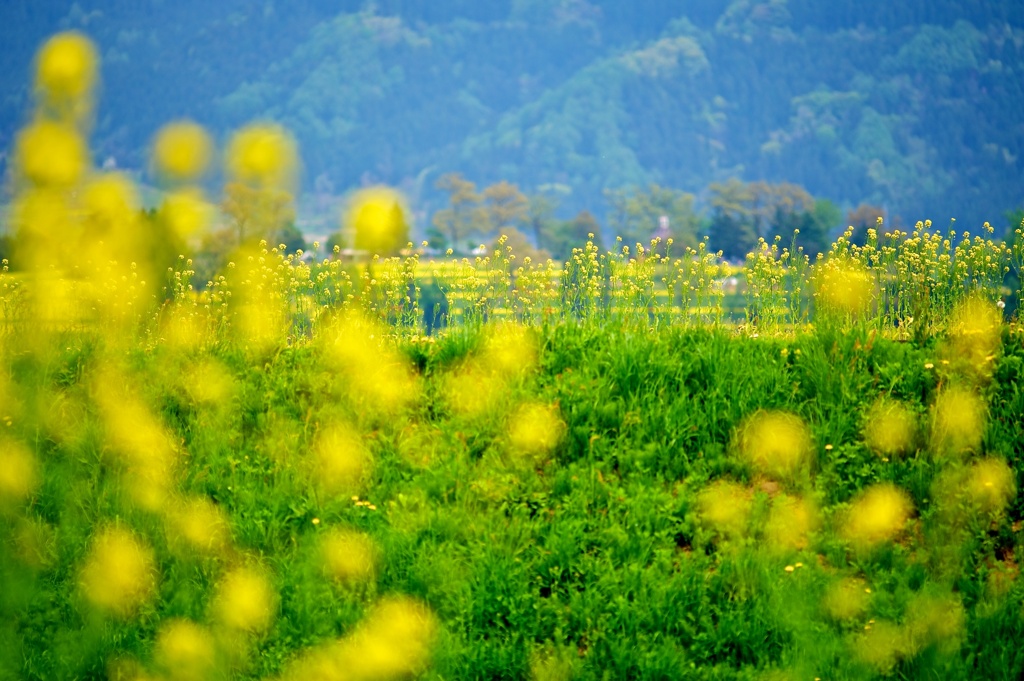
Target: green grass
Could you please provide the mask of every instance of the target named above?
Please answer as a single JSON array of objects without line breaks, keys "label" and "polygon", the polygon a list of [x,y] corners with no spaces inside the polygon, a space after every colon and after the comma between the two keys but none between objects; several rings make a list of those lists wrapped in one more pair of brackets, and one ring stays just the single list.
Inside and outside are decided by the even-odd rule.
[{"label": "green grass", "polygon": [[[163,622],[180,617],[223,630],[212,607],[217,582],[237,564],[261,565],[278,599],[269,628],[230,644],[217,633],[220,660],[209,678],[273,678],[307,648],[347,635],[386,595],[405,594],[425,604],[440,622],[424,678],[876,678],[1019,678],[1024,656],[1012,642],[1024,638],[1024,589],[1015,568],[1024,558],[1021,496],[996,511],[953,516],[941,510],[936,481],[983,455],[1008,461],[1019,489],[1024,483],[1023,335],[1007,328],[990,378],[976,387],[988,407],[981,446],[960,458],[938,458],[927,435],[936,395],[963,376],[939,362],[941,338],[922,345],[892,341],[855,331],[752,339],[726,330],[556,324],[535,329],[537,361],[501,379],[487,410],[460,414],[443,398],[448,375],[472,361],[490,361],[484,334],[467,327],[429,342],[397,342],[398,351],[415,367],[422,397],[384,415],[346,388],[346,374],[331,368],[320,344],[300,344],[257,358],[225,343],[188,355],[160,345],[133,349],[118,362],[134,392],[173,437],[180,459],[167,492],[207,498],[229,518],[231,549],[204,556],[175,550],[162,510],[144,510],[134,499],[124,463],[111,453],[110,427],[97,403],[93,378],[112,357],[101,341],[84,333],[53,340],[54,355],[6,351],[8,436],[29,446],[39,465],[39,482],[28,497],[7,502],[0,523],[0,602],[3,678],[49,679],[106,678],[113,659],[130,659],[158,675],[154,640]],[[156,591],[130,616],[104,615],[91,605],[78,581],[94,532],[109,524],[127,528],[155,553]],[[794,412],[808,425],[813,453],[806,471],[791,479],[757,473],[736,451],[735,434],[745,417],[761,409]],[[329,494],[301,472],[326,424],[353,423],[375,462],[356,493],[377,508],[356,505],[349,494]],[[872,550],[857,550],[842,533],[843,514],[862,489],[889,481],[908,492],[915,508],[904,530]],[[366,532],[380,550],[379,566],[370,580],[346,586],[324,577],[316,542],[336,527]],[[864,444],[867,410],[881,394],[904,401],[920,420],[920,435],[912,452],[885,462]],[[565,430],[556,447],[536,458],[522,458],[508,438],[517,405],[525,400],[556,405]],[[780,491],[815,500],[822,521],[804,548],[781,549],[766,538],[766,520]],[[747,489],[752,511],[744,531],[728,540],[703,516],[701,491],[723,478]],[[180,387],[188,366],[202,358],[224,367],[234,386],[218,401],[199,403]],[[864,611],[842,622],[825,614],[825,591],[846,576],[872,590]],[[941,631],[919,614],[935,603],[962,605],[963,622]],[[899,633],[901,643],[869,638],[875,623],[886,621]]]}]

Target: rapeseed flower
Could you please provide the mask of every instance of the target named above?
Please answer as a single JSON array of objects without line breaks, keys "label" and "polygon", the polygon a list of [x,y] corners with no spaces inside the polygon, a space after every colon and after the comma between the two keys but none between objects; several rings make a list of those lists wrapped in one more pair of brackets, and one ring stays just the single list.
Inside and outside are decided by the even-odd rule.
[{"label": "rapeseed flower", "polygon": [[37,53],[36,63],[35,86],[43,101],[59,111],[72,105],[78,105],[76,112],[81,114],[96,83],[98,70],[98,60],[95,46],[87,37],[77,31],[67,31],[55,35],[46,41]]},{"label": "rapeseed flower", "polygon": [[230,546],[230,522],[226,513],[217,505],[205,497],[196,496],[176,499],[165,512],[165,530],[171,547],[180,553],[212,556],[223,554]]},{"label": "rapeseed flower", "polygon": [[171,232],[180,239],[188,239],[204,232],[213,222],[215,214],[215,208],[204,199],[202,192],[197,188],[192,187],[177,190],[168,194],[165,198],[160,210],[160,216]]},{"label": "rapeseed flower", "polygon": [[205,681],[211,678],[217,666],[217,649],[211,632],[205,627],[186,619],[172,619],[163,622],[157,632],[154,649],[154,657],[157,664],[173,681]]},{"label": "rapeseed flower", "polygon": [[873,300],[874,286],[870,273],[856,261],[845,259],[830,259],[819,265],[816,274],[816,302],[823,310],[852,317],[857,317],[867,313]]},{"label": "rapeseed flower", "polygon": [[88,149],[85,141],[79,132],[71,126],[47,120],[41,120],[30,124],[19,132],[15,141],[14,164],[22,176],[35,185],[43,187],[68,188],[79,182],[83,177],[88,166]]},{"label": "rapeseed flower", "polygon": [[1017,493],[1014,472],[1004,460],[997,458],[985,458],[971,464],[967,475],[965,488],[969,498],[974,506],[983,512],[992,513],[1001,513]]},{"label": "rapeseed flower", "polygon": [[945,454],[960,455],[969,451],[977,451],[980,447],[985,425],[985,405],[980,396],[972,390],[962,387],[954,386],[945,389],[938,395],[932,409],[932,423],[931,436],[932,446],[937,454]]},{"label": "rapeseed flower", "polygon": [[839,580],[830,585],[826,590],[822,600],[822,608],[827,615],[834,620],[843,622],[854,619],[862,615],[867,609],[870,596],[862,579],[848,577]]},{"label": "rapeseed flower", "polygon": [[290,134],[278,125],[263,123],[253,123],[236,132],[229,142],[226,155],[226,164],[229,177],[239,182],[258,188],[287,190],[294,184],[298,161],[296,145]]},{"label": "rapeseed flower", "polygon": [[878,400],[867,413],[864,431],[864,441],[878,455],[885,457],[894,457],[908,452],[913,448],[917,433],[917,420],[913,412],[901,402],[887,400]]},{"label": "rapeseed flower", "polygon": [[509,440],[514,454],[521,456],[533,461],[538,461],[551,453],[561,440],[566,430],[565,424],[561,417],[557,406],[532,402],[521,405],[510,417]]},{"label": "rapeseed flower", "polygon": [[912,504],[908,494],[891,484],[883,483],[869,487],[852,502],[843,529],[844,536],[858,548],[871,548],[896,537],[904,528],[912,510]]},{"label": "rapeseed flower", "polygon": [[405,205],[405,199],[397,190],[383,186],[376,186],[360,190],[351,198],[344,213],[342,227],[343,231],[353,234],[355,247],[373,254],[387,255],[396,252],[408,243],[409,231],[408,211]]},{"label": "rapeseed flower", "polygon": [[217,585],[213,605],[214,620],[231,630],[259,633],[266,631],[270,625],[277,607],[277,596],[265,574],[256,569],[247,567],[238,567],[226,574]]},{"label": "rapeseed flower", "polygon": [[739,484],[721,478],[707,486],[699,493],[697,506],[702,522],[722,539],[727,540],[738,539],[745,535],[752,507],[751,493]]},{"label": "rapeseed flower", "polygon": [[3,438],[0,442],[0,508],[9,504],[20,503],[30,496],[39,484],[39,470],[35,457],[25,445],[13,439]]},{"label": "rapeseed flower", "polygon": [[808,546],[811,533],[817,528],[818,522],[817,512],[814,504],[804,498],[787,496],[783,494],[773,499],[765,528],[765,536],[769,550],[777,552],[785,552],[803,549]]},{"label": "rapeseed flower", "polygon": [[192,121],[182,120],[165,125],[156,135],[153,145],[153,166],[159,176],[175,183],[198,181],[206,171],[213,153],[213,144],[209,135],[203,127]]},{"label": "rapeseed flower", "polygon": [[779,477],[787,477],[797,472],[810,458],[810,437],[803,420],[794,414],[776,411],[758,411],[747,419],[741,426],[738,433],[738,448],[741,455],[755,470]]},{"label": "rapeseed flower", "polygon": [[91,548],[80,573],[79,582],[84,596],[95,608],[103,612],[123,617],[131,615],[152,596],[156,582],[155,558],[152,549],[138,541],[129,531],[115,526],[101,531],[94,537]]},{"label": "rapeseed flower", "polygon": [[358,432],[352,427],[341,423],[323,428],[317,435],[313,447],[313,480],[328,493],[345,494],[356,492],[372,467],[372,459],[369,451]]},{"label": "rapeseed flower", "polygon": [[373,577],[379,557],[379,549],[370,537],[366,534],[350,530],[333,530],[321,539],[320,548],[324,572],[331,578],[341,582],[355,582],[369,579]]}]

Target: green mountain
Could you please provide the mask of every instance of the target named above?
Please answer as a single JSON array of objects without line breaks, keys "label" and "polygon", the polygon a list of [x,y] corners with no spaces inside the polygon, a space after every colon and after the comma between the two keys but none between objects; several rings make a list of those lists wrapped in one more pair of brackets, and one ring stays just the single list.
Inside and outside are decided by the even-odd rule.
[{"label": "green mountain", "polygon": [[144,167],[147,142],[163,121],[190,115],[225,139],[231,129],[255,118],[278,120],[296,133],[304,161],[304,188],[324,206],[351,186],[377,181],[402,186],[426,214],[444,204],[433,183],[443,174],[456,171],[481,185],[509,179],[529,193],[551,183],[570,188],[559,209],[567,215],[584,208],[603,215],[606,190],[656,183],[704,195],[708,184],[732,178],[792,182],[848,208],[867,202],[908,223],[927,218],[974,228],[986,219],[1002,227],[1003,213],[1023,203],[1021,181],[1024,159],[1024,6],[1014,2],[964,3],[951,0],[723,1],[512,0],[482,3],[468,0],[345,2],[227,0],[223,2],[83,0],[67,11],[52,3],[23,0],[0,7],[0,36],[6,46],[0,62],[0,144],[6,150],[29,105],[31,54],[49,32],[75,27],[96,39],[104,59],[102,100],[93,142],[98,156],[132,169]]}]

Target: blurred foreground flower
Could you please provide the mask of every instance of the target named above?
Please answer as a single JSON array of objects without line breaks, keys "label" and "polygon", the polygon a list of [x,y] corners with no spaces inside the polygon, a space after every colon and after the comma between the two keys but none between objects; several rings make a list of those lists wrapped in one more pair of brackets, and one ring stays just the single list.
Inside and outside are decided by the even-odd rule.
[{"label": "blurred foreground flower", "polygon": [[45,120],[32,123],[20,131],[16,139],[14,156],[15,166],[24,178],[39,186],[67,188],[82,180],[88,164],[88,150],[84,139],[76,129],[67,125]]},{"label": "blurred foreground flower", "polygon": [[892,457],[908,453],[913,447],[917,432],[917,421],[912,411],[902,403],[889,400],[878,400],[867,413],[864,434],[865,443],[876,453],[885,457]]},{"label": "blurred foreground flower", "polygon": [[394,189],[384,186],[376,186],[360,190],[352,197],[343,215],[342,230],[354,235],[354,244],[357,249],[364,250],[371,254],[388,255],[395,253],[407,244],[409,236],[409,227],[404,197]]},{"label": "blurred foreground flower", "polygon": [[810,451],[810,436],[802,420],[794,414],[775,411],[758,411],[747,419],[740,428],[738,434],[738,447],[741,455],[757,471],[780,477],[790,476],[798,471],[809,459]]},{"label": "blurred foreground flower", "polygon": [[129,531],[113,527],[104,530],[94,537],[90,551],[80,573],[80,587],[87,600],[100,611],[124,617],[132,614],[151,597],[155,587],[155,561],[152,549],[142,544]]},{"label": "blurred foreground flower", "polygon": [[524,403],[510,417],[509,440],[515,454],[537,463],[551,453],[561,440],[566,430],[565,424],[561,417],[557,406],[538,403]]},{"label": "blurred foreground flower", "polygon": [[166,124],[157,134],[153,144],[153,161],[154,169],[159,176],[173,182],[196,182],[205,172],[212,158],[213,144],[211,138],[203,127],[191,121],[184,120]]},{"label": "blurred foreground flower", "polygon": [[890,484],[878,484],[868,488],[852,502],[843,530],[844,536],[858,548],[871,548],[881,543],[895,538],[904,528],[912,510],[911,500],[905,492]]},{"label": "blurred foreground flower", "polygon": [[228,145],[226,157],[226,165],[229,176],[233,179],[256,188],[278,189],[287,190],[293,186],[298,162],[297,150],[294,140],[284,128],[274,124],[256,123],[247,126],[235,133]]},{"label": "blurred foreground flower", "polygon": [[88,99],[97,80],[98,62],[95,46],[87,37],[75,30],[56,34],[48,40],[37,52],[35,86],[44,104],[59,111],[69,110],[81,115],[88,104]]},{"label": "blurred foreground flower", "polygon": [[213,605],[213,614],[216,621],[231,630],[259,633],[266,631],[270,625],[277,607],[277,596],[266,576],[255,568],[241,567],[233,570],[225,575],[217,585]]}]

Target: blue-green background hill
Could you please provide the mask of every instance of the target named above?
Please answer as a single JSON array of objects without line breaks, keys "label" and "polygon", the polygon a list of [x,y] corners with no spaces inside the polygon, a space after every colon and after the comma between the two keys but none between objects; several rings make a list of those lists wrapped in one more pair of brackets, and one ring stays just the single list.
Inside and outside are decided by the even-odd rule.
[{"label": "blue-green background hill", "polygon": [[93,138],[98,163],[112,158],[119,167],[144,170],[147,146],[155,130],[167,120],[187,115],[210,127],[222,141],[236,127],[254,118],[276,119],[296,133],[304,157],[303,188],[308,195],[330,197],[362,183],[383,182],[402,186],[425,215],[445,204],[433,183],[444,173],[459,172],[481,186],[508,179],[528,192],[559,184],[566,217],[585,207],[601,217],[607,209],[604,190],[656,183],[698,194],[726,178],[793,182],[846,208],[869,202],[910,223],[924,217],[974,228],[986,219],[1002,226],[1004,213],[1024,202],[1024,6],[1014,1],[966,3],[952,0],[788,0],[756,1],[468,0],[289,1],[83,0],[73,4],[21,0],[0,6],[0,147],[5,153],[31,105],[31,55],[46,36],[63,29],[80,29],[97,41],[103,60],[103,88]]}]

